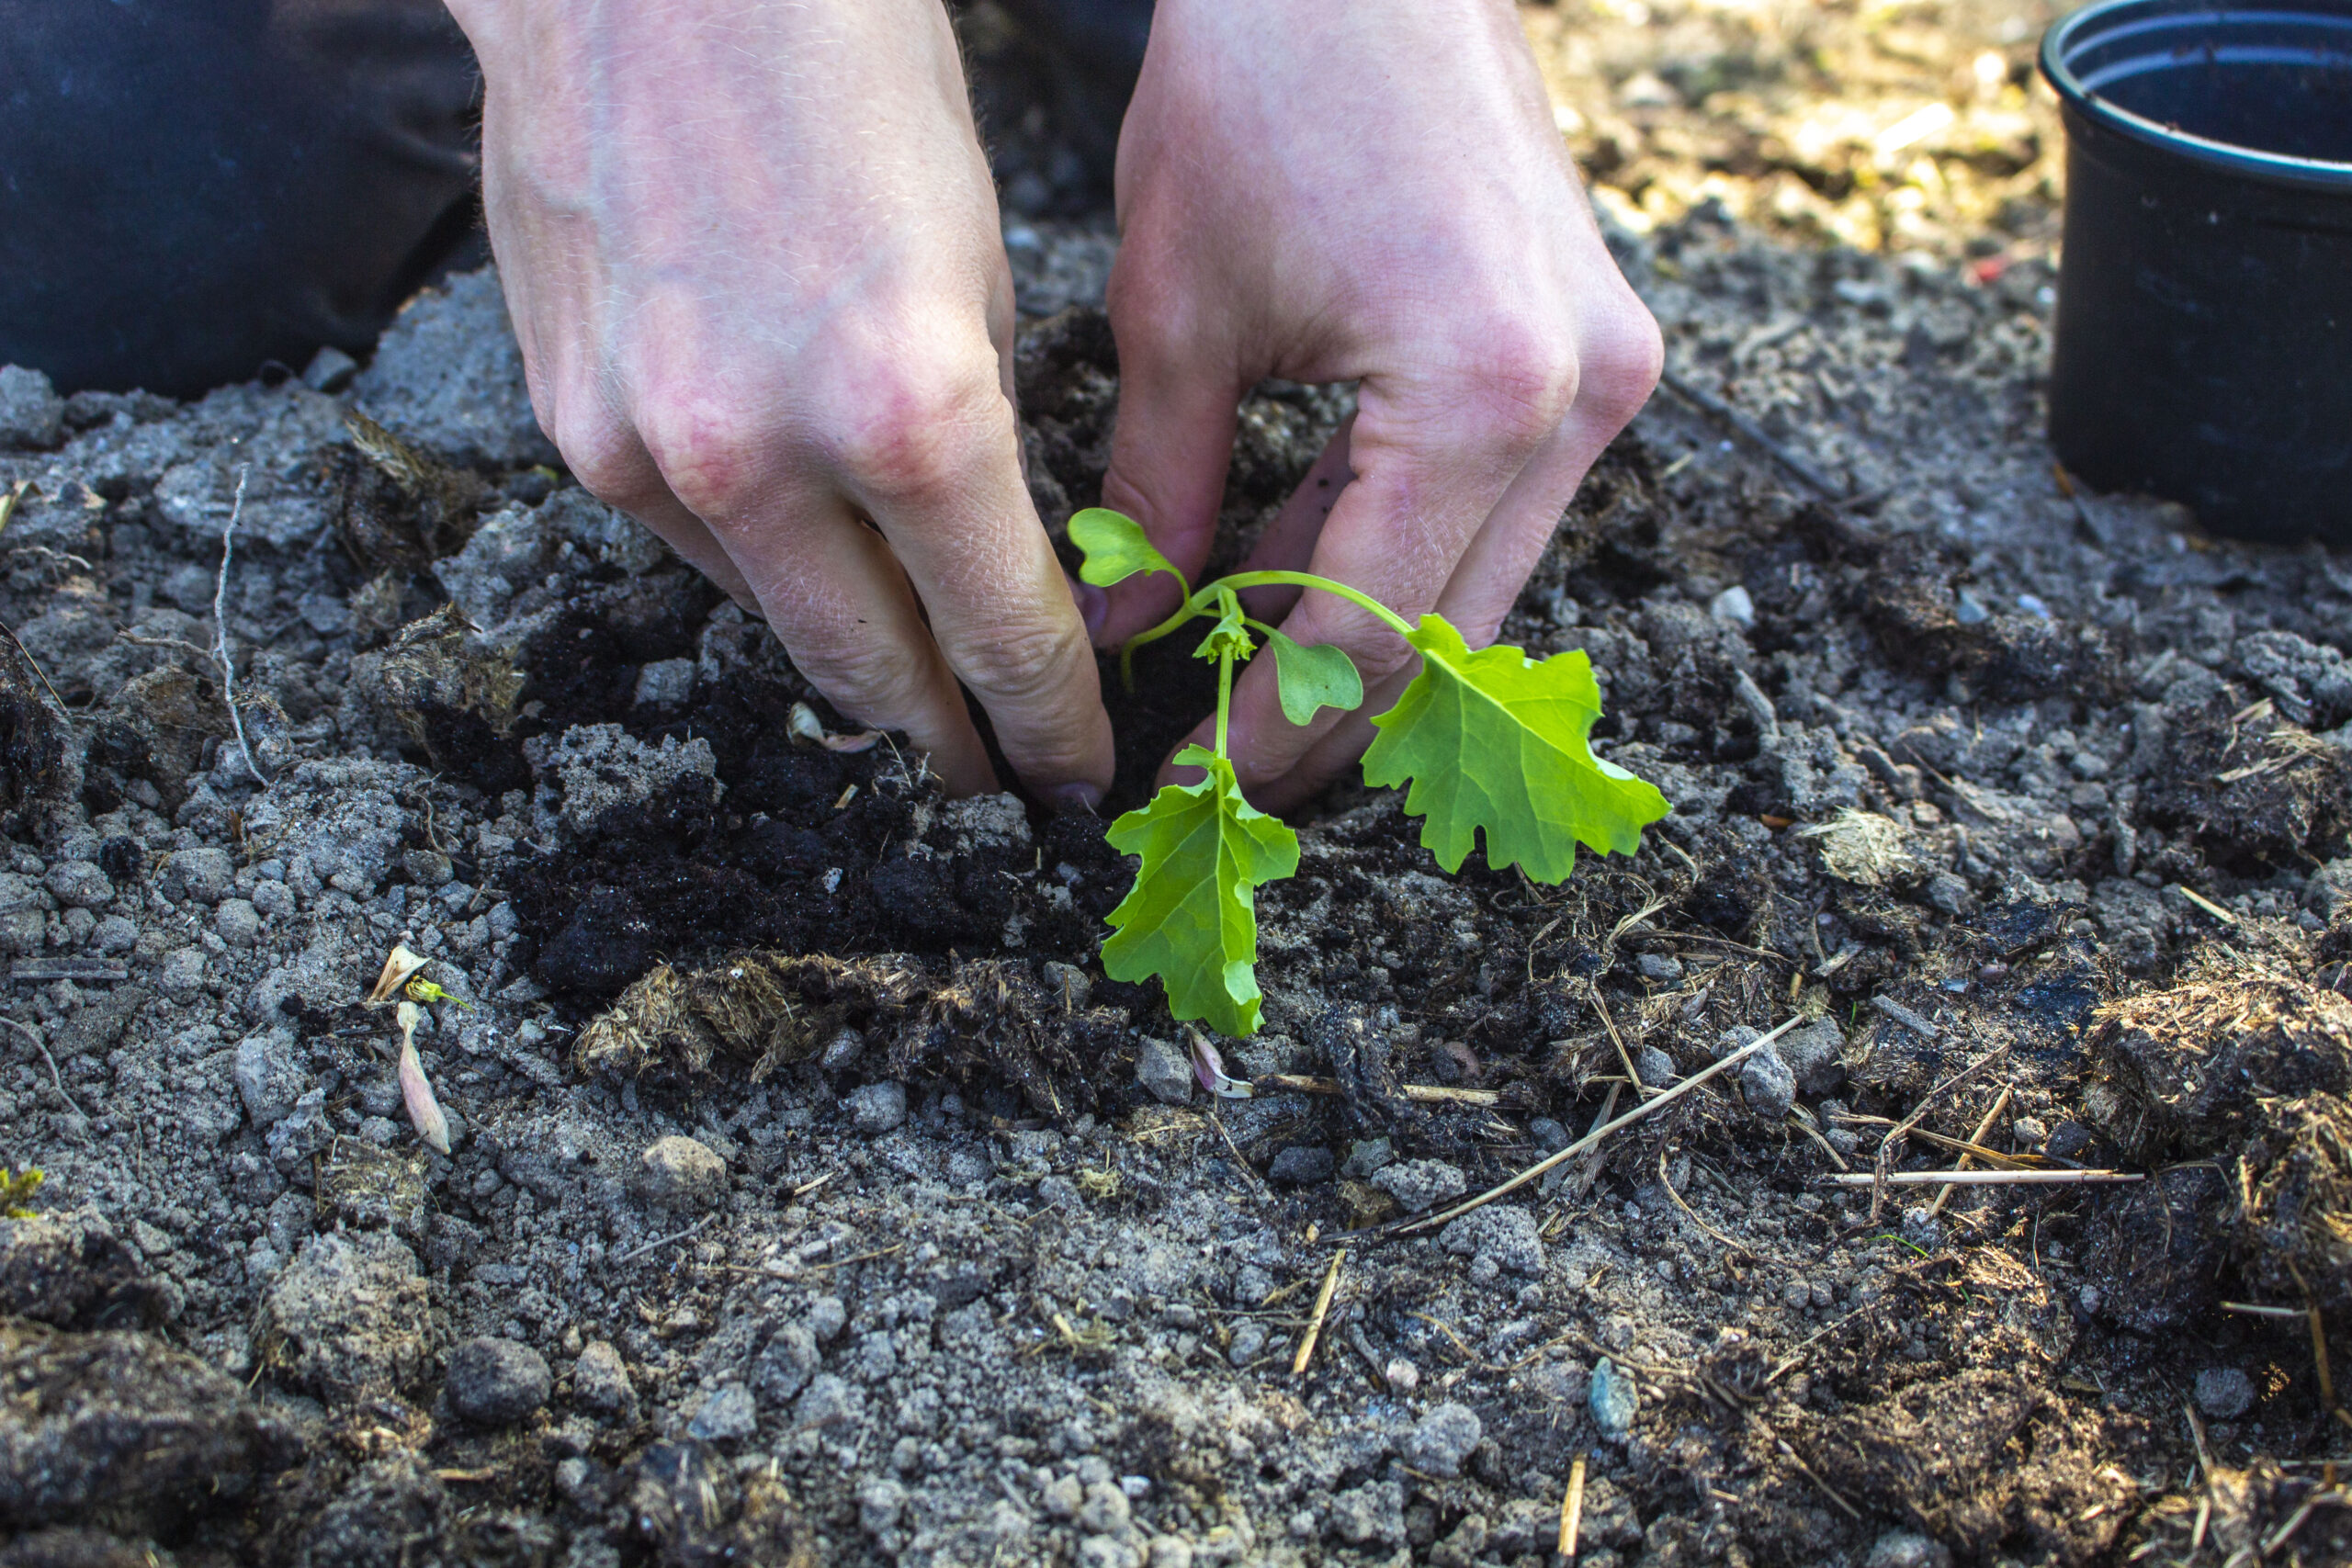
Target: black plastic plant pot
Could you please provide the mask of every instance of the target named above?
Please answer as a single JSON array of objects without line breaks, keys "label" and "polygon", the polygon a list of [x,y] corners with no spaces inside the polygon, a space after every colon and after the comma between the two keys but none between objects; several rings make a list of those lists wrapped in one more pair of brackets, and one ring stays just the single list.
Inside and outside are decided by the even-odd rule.
[{"label": "black plastic plant pot", "polygon": [[2352,546],[2352,0],[2289,0],[2236,6],[2169,0],[2105,0],[2062,19],[2043,39],[2041,68],[2059,95],[2069,141],[2063,255],[2049,400],[2051,438],[2063,464],[2095,489],[2151,493],[2187,503],[2211,532],[2256,540]]}]

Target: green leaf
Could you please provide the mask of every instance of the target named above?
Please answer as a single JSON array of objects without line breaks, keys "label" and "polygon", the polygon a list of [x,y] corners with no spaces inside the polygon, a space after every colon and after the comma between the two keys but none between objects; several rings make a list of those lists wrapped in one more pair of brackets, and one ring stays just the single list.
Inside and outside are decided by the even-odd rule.
[{"label": "green leaf", "polygon": [[1483,829],[1487,862],[1498,870],[1518,863],[1536,881],[1558,884],[1571,874],[1577,843],[1605,852],[1633,852],[1643,827],[1666,816],[1669,807],[1657,787],[1591,754],[1588,734],[1601,707],[1587,654],[1577,649],[1533,662],[1519,649],[1499,646],[1471,652],[1457,629],[1431,614],[1406,639],[1423,655],[1423,667],[1392,710],[1372,720],[1381,731],[1364,758],[1364,781],[1374,788],[1412,782],[1405,809],[1426,818],[1421,840],[1448,873],[1456,872]]},{"label": "green leaf", "polygon": [[1302,646],[1278,629],[1270,627],[1265,630],[1275,658],[1281,704],[1285,716],[1295,726],[1309,725],[1319,707],[1329,706],[1343,712],[1352,711],[1364,701],[1361,676],[1348,655],[1335,645]]},{"label": "green leaf", "polygon": [[1237,662],[1246,661],[1255,650],[1237,596],[1229,592],[1220,592],[1217,603],[1218,619],[1195,651],[1195,657],[1214,662],[1229,652]]},{"label": "green leaf", "polygon": [[1142,526],[1132,518],[1111,509],[1096,507],[1081,510],[1071,516],[1068,525],[1069,536],[1085,555],[1079,577],[1088,584],[1106,588],[1137,573],[1166,572],[1189,588],[1186,578],[1149,541]]},{"label": "green leaf", "polygon": [[1108,841],[1121,852],[1143,857],[1134,888],[1107,919],[1115,931],[1101,950],[1106,976],[1131,983],[1157,975],[1163,981],[1174,1018],[1203,1021],[1223,1034],[1240,1037],[1254,1033],[1260,1022],[1260,992],[1254,976],[1257,939],[1253,888],[1295,874],[1298,862],[1297,837],[1285,824],[1250,807],[1238,789],[1231,762],[1196,745],[1179,752],[1177,763],[1203,767],[1209,776],[1193,786],[1163,786],[1146,807],[1122,815],[1109,829]]}]

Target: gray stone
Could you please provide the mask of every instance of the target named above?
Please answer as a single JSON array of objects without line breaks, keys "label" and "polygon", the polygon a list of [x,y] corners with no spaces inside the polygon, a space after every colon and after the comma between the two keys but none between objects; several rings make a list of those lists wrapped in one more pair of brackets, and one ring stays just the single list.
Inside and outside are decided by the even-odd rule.
[{"label": "gray stone", "polygon": [[253,1126],[265,1132],[290,1114],[309,1084],[309,1074],[299,1053],[294,1032],[281,1025],[249,1035],[237,1045],[232,1077]]},{"label": "gray stone", "polygon": [[1080,1528],[1092,1534],[1125,1535],[1132,1529],[1130,1503],[1124,1491],[1113,1482],[1098,1482],[1087,1487],[1077,1517]]},{"label": "gray stone", "polygon": [[1475,1412],[1461,1403],[1448,1402],[1434,1406],[1405,1438],[1403,1449],[1405,1461],[1414,1469],[1447,1479],[1458,1476],[1462,1467],[1483,1437],[1483,1423]]},{"label": "gray stone", "polygon": [[698,1207],[708,1202],[726,1189],[726,1167],[718,1155],[699,1141],[674,1134],[656,1141],[643,1152],[639,1188],[650,1201],[667,1208]]},{"label": "gray stone", "polygon": [[2233,1420],[2245,1415],[2254,1404],[2257,1392],[2245,1371],[2236,1368],[2208,1368],[2197,1373],[2194,1387],[2197,1404],[2208,1416],[2218,1420]]},{"label": "gray stone", "polygon": [[1529,1122],[1528,1132],[1539,1148],[1548,1155],[1558,1152],[1574,1140],[1565,1124],[1551,1117],[1537,1117]]},{"label": "gray stone", "polygon": [[794,1420],[800,1427],[811,1429],[856,1425],[864,1416],[865,1400],[859,1390],[836,1374],[823,1373],[814,1378],[795,1406]]},{"label": "gray stone", "polygon": [[741,1382],[728,1382],[707,1395],[688,1424],[689,1436],[713,1442],[735,1440],[754,1436],[758,1426],[757,1405],[751,1389]]},{"label": "gray stone", "polygon": [[1741,1089],[1751,1112],[1761,1121],[1774,1124],[1785,1118],[1793,1104],[1798,1088],[1795,1075],[1772,1046],[1766,1046],[1746,1059],[1740,1066]]},{"label": "gray stone", "polygon": [[176,851],[167,856],[157,876],[157,886],[165,897],[175,902],[187,898],[210,906],[230,896],[234,890],[235,862],[228,851],[209,846]]},{"label": "gray stone", "polygon": [[357,361],[342,350],[329,344],[318,349],[300,374],[303,384],[317,391],[329,394],[339,393],[349,386],[359,368]]},{"label": "gray stone", "polygon": [[48,449],[58,446],[62,437],[63,399],[57,393],[48,377],[37,369],[11,365],[0,367],[0,448]]},{"label": "gray stone", "polygon": [[1951,870],[1939,870],[1928,879],[1924,891],[1929,905],[1946,915],[1957,917],[1967,913],[1974,905],[1974,898],[1965,880]]},{"label": "gray stone", "polygon": [[157,975],[157,987],[174,1000],[184,1002],[192,1001],[202,992],[207,971],[206,955],[201,948],[185,947],[174,951],[165,956]]},{"label": "gray stone", "polygon": [[1654,1087],[1671,1085],[1679,1076],[1672,1057],[1657,1046],[1645,1046],[1636,1055],[1635,1066],[1645,1085]]},{"label": "gray stone", "polygon": [[1395,1163],[1396,1157],[1391,1140],[1384,1136],[1352,1142],[1341,1173],[1351,1178],[1364,1179]]},{"label": "gray stone", "polygon": [[841,1334],[847,1322],[846,1306],[839,1296],[824,1295],[814,1299],[809,1304],[807,1316],[807,1327],[819,1344],[829,1344]]},{"label": "gray stone", "polygon": [[1632,1377],[1619,1371],[1609,1358],[1602,1358],[1594,1365],[1588,1381],[1587,1407],[1602,1436],[1612,1440],[1623,1440],[1630,1433],[1638,1407],[1638,1394]]},{"label": "gray stone", "polygon": [[43,880],[45,887],[60,903],[71,908],[95,908],[110,903],[116,896],[116,889],[98,864],[85,860],[66,860],[51,865]]},{"label": "gray stone", "polygon": [[1644,978],[1659,983],[1675,983],[1683,979],[1684,968],[1679,960],[1670,954],[1645,953],[1636,958],[1636,969]]},{"label": "gray stone", "polygon": [[1835,1021],[1826,1017],[1789,1031],[1772,1047],[1793,1075],[1799,1092],[1813,1097],[1834,1091],[1844,1080],[1846,1073],[1841,1058],[1845,1046],[1845,1037]]},{"label": "gray stone", "polygon": [[1328,1181],[1334,1172],[1336,1162],[1331,1150],[1321,1145],[1291,1145],[1278,1152],[1269,1166],[1268,1178],[1276,1183],[1303,1186]]},{"label": "gray stone", "polygon": [[1060,1474],[1046,1482],[1040,1487],[1040,1504],[1049,1517],[1066,1519],[1074,1517],[1084,1501],[1083,1484],[1072,1474]]},{"label": "gray stone", "polygon": [[805,1388],[822,1364],[816,1338],[808,1327],[795,1323],[776,1330],[753,1361],[751,1376],[753,1388],[762,1398],[779,1406],[786,1404]]},{"label": "gray stone", "polygon": [[507,1425],[520,1420],[548,1403],[553,1382],[548,1363],[537,1351],[511,1338],[481,1336],[458,1346],[449,1353],[445,1388],[452,1408],[466,1419],[485,1425]]},{"label": "gray stone", "polygon": [[130,952],[136,945],[140,931],[135,922],[124,916],[111,914],[100,918],[92,932],[88,945],[101,954],[114,955]]},{"label": "gray stone", "polygon": [[1138,1050],[1136,1075],[1138,1083],[1162,1103],[1178,1105],[1189,1102],[1195,1080],[1188,1053],[1173,1043],[1146,1036]]},{"label": "gray stone", "polygon": [[652,662],[641,666],[633,696],[633,705],[665,709],[684,707],[691,697],[695,675],[695,660],[681,658]]},{"label": "gray stone", "polygon": [[896,1529],[908,1501],[906,1488],[895,1480],[885,1478],[867,1482],[857,1494],[860,1526],[870,1535],[880,1536]]},{"label": "gray stone", "polygon": [[250,948],[260,937],[262,922],[255,906],[246,899],[232,897],[221,900],[215,909],[213,922],[215,931],[230,948]]},{"label": "gray stone", "polygon": [[904,1084],[895,1081],[883,1081],[863,1085],[850,1093],[843,1102],[857,1131],[872,1136],[895,1131],[905,1123],[907,1113],[907,1096]]},{"label": "gray stone", "polygon": [[496,270],[489,268],[450,277],[442,288],[419,295],[381,336],[372,363],[352,384],[356,404],[398,434],[454,462],[507,468],[556,463],[559,456],[537,424],[530,401],[522,358],[508,320]]},{"label": "gray stone", "polygon": [[1419,1213],[1462,1196],[1466,1190],[1466,1178],[1459,1168],[1435,1160],[1412,1160],[1386,1166],[1373,1174],[1370,1184],[1392,1196],[1408,1212]]},{"label": "gray stone", "polygon": [[1948,1548],[1917,1532],[1897,1529],[1886,1532],[1877,1539],[1865,1561],[1864,1568],[1951,1568],[1952,1558]]},{"label": "gray stone", "polygon": [[1544,1268],[1545,1253],[1535,1215],[1524,1207],[1494,1202],[1451,1221],[1439,1234],[1440,1244],[1452,1255],[1490,1258],[1498,1268],[1520,1274],[1539,1277]]},{"label": "gray stone", "polygon": [[590,1340],[573,1364],[572,1401],[589,1409],[609,1414],[620,1414],[634,1406],[636,1395],[622,1355],[608,1340]]}]

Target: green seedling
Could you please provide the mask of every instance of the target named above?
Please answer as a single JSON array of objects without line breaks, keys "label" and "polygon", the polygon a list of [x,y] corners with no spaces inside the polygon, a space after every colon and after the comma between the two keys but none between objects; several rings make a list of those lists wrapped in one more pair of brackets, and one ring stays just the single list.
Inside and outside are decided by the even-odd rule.
[{"label": "green seedling", "polygon": [[29,1168],[20,1170],[0,1165],[0,1218],[25,1219],[33,1217],[33,1211],[28,1206],[45,1179],[43,1170]]},{"label": "green seedling", "polygon": [[471,1004],[432,981],[421,978],[408,980],[402,990],[410,999],[421,1003],[451,1003],[462,1010],[470,1010]]},{"label": "green seedling", "polygon": [[1128,516],[1098,507],[1072,516],[1069,536],[1084,554],[1080,580],[1100,588],[1153,571],[1172,576],[1185,597],[1176,612],[1122,649],[1122,673],[1130,673],[1133,650],[1205,616],[1215,623],[1195,654],[1219,667],[1214,750],[1190,745],[1173,760],[1205,772],[1199,784],[1162,787],[1146,807],[1119,817],[1107,834],[1114,848],[1140,858],[1135,887],[1107,919],[1114,931],[1102,949],[1105,974],[1123,982],[1160,977],[1173,1014],[1240,1038],[1260,1027],[1254,889],[1296,872],[1296,834],[1244,800],[1227,748],[1233,674],[1258,649],[1253,633],[1273,650],[1281,705],[1288,721],[1304,727],[1324,707],[1351,712],[1366,700],[1358,670],[1338,647],[1306,647],[1242,613],[1238,591],[1281,584],[1336,594],[1374,615],[1421,656],[1421,667],[1392,708],[1371,720],[1379,733],[1363,761],[1368,786],[1408,786],[1405,811],[1423,818],[1421,843],[1452,874],[1481,841],[1490,867],[1519,866],[1531,880],[1555,885],[1571,874],[1577,844],[1602,852],[1633,853],[1644,829],[1669,809],[1657,788],[1591,753],[1589,734],[1601,709],[1588,655],[1577,649],[1535,661],[1516,647],[1470,649],[1458,630],[1434,613],[1413,624],[1355,588],[1306,572],[1239,572],[1195,589]]}]

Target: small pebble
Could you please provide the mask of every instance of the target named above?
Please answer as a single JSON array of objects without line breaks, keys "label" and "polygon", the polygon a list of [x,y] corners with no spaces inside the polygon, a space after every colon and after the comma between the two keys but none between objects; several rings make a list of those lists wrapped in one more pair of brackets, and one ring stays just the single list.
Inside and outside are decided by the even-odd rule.
[{"label": "small pebble", "polygon": [[1638,955],[1635,967],[1644,978],[1659,983],[1677,983],[1683,977],[1684,968],[1679,960],[1668,954],[1646,953]]},{"label": "small pebble", "polygon": [[1278,1184],[1304,1186],[1329,1180],[1337,1165],[1329,1148],[1317,1145],[1291,1145],[1278,1152],[1269,1166],[1269,1179]]},{"label": "small pebble", "polygon": [[1165,1104],[1183,1104],[1189,1100],[1193,1091],[1194,1075],[1190,1058],[1181,1047],[1166,1040],[1146,1037],[1137,1050],[1136,1081],[1157,1100]]},{"label": "small pebble", "polygon": [[849,1094],[843,1101],[857,1131],[872,1136],[895,1131],[905,1123],[907,1113],[906,1086],[897,1081],[883,1081],[862,1086]]},{"label": "small pebble", "polygon": [[2257,1393],[2246,1372],[2235,1368],[2208,1368],[2197,1373],[2194,1388],[2196,1402],[2205,1415],[2218,1420],[2232,1420],[2243,1416],[2253,1406]]},{"label": "small pebble", "polygon": [[1709,607],[1711,615],[1717,619],[1727,621],[1745,628],[1753,626],[1757,615],[1752,597],[1743,586],[1735,585],[1724,590],[1713,597]]},{"label": "small pebble", "polygon": [[1602,1436],[1612,1440],[1623,1440],[1630,1432],[1638,1406],[1638,1395],[1632,1378],[1617,1370],[1610,1359],[1603,1357],[1593,1367],[1588,1382],[1588,1408]]},{"label": "small pebble", "polygon": [[728,1382],[712,1393],[704,1402],[688,1425],[689,1435],[707,1441],[725,1441],[749,1438],[757,1431],[757,1406],[749,1386],[740,1382]]},{"label": "small pebble", "polygon": [[450,1352],[445,1385],[451,1407],[466,1419],[485,1425],[507,1425],[525,1417],[547,1403],[553,1382],[548,1364],[537,1350],[510,1338],[481,1337],[465,1342]]},{"label": "small pebble", "polygon": [[1465,1404],[1449,1401],[1433,1407],[1405,1439],[1403,1450],[1406,1462],[1415,1469],[1444,1478],[1454,1478],[1483,1437],[1483,1425],[1477,1415]]},{"label": "small pebble", "polygon": [[726,1167],[716,1153],[694,1138],[673,1134],[659,1140],[646,1149],[642,1157],[642,1190],[649,1201],[670,1209],[704,1205],[724,1190],[726,1183]]},{"label": "small pebble", "polygon": [[1670,1085],[1679,1077],[1672,1058],[1661,1048],[1652,1045],[1644,1047],[1635,1057],[1635,1067],[1645,1086],[1657,1087]]},{"label": "small pebble", "polygon": [[1420,1373],[1417,1365],[1408,1358],[1395,1357],[1388,1361],[1384,1369],[1383,1375],[1390,1389],[1401,1393],[1408,1393],[1417,1389],[1420,1382]]},{"label": "small pebble", "polygon": [[1948,1549],[1924,1536],[1910,1531],[1895,1530],[1879,1536],[1865,1561],[1864,1568],[1951,1568],[1951,1555]]},{"label": "small pebble", "polygon": [[1785,1118],[1794,1102],[1797,1088],[1796,1076],[1772,1047],[1766,1046],[1746,1059],[1740,1068],[1742,1090],[1751,1112],[1759,1120],[1774,1125]]}]

